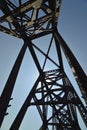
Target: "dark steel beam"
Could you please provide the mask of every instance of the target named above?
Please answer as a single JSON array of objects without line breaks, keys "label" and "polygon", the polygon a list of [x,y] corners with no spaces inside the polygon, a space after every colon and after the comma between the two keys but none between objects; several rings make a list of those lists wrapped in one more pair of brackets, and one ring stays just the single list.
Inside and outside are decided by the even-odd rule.
[{"label": "dark steel beam", "polygon": [[58,58],[61,70],[63,71],[64,70],[63,65],[62,57],[60,45],[56,38],[55,38],[54,33],[53,31],[53,35],[55,39],[56,51],[57,51]]},{"label": "dark steel beam", "polygon": [[76,80],[82,94],[82,96],[87,104],[87,77],[85,73],[79,63],[74,55],[66,43],[57,30],[56,28],[55,30],[55,34],[54,32],[55,37],[62,48],[64,53],[65,53],[65,55],[70,66]]},{"label": "dark steel beam", "polygon": [[47,30],[49,31],[44,31],[37,34],[31,35],[30,39],[32,40],[43,37],[43,36],[48,35],[52,33],[52,30]]},{"label": "dark steel beam", "polygon": [[37,86],[39,82],[41,77],[39,76],[36,81],[29,94],[26,99],[19,112],[17,116],[11,126],[9,130],[19,130],[19,128],[25,115],[27,110],[30,105],[30,102],[35,92]]},{"label": "dark steel beam", "polygon": [[39,62],[37,57],[33,48],[32,42],[31,41],[27,39],[27,41],[25,41],[25,44],[27,44],[30,52],[35,63],[38,70],[41,75],[42,71],[42,70]]},{"label": "dark steel beam", "polygon": [[5,86],[0,98],[0,126],[1,126],[6,113],[7,107],[8,109],[9,102],[11,98],[11,97],[14,87],[17,77],[19,71],[22,61],[23,57],[25,53],[26,49],[27,46],[24,44],[21,50],[20,51],[20,52],[13,67],[8,79]]}]

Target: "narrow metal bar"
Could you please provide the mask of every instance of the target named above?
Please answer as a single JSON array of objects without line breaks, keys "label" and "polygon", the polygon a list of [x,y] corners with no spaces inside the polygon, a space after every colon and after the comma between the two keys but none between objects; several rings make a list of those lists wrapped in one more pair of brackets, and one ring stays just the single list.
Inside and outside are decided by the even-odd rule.
[{"label": "narrow metal bar", "polygon": [[44,53],[46,52],[44,52],[34,44],[32,45],[41,53],[50,60],[53,64],[59,68],[59,65],[46,54]]},{"label": "narrow metal bar", "polygon": [[[58,58],[60,67],[62,71],[64,70],[63,65],[62,57],[60,45],[56,38],[55,37],[55,35],[54,37],[55,39],[56,51],[57,51]],[[53,34],[54,35],[54,32]]]},{"label": "narrow metal bar", "polygon": [[45,57],[45,60],[43,66],[43,71],[48,57],[48,56],[52,43],[53,39],[53,35],[50,42],[47,52],[47,53]]},{"label": "narrow metal bar", "polygon": [[27,40],[26,43],[27,45],[28,43],[28,47],[34,61],[40,74],[42,73],[42,70],[37,57],[33,48],[32,43],[32,42]]},{"label": "narrow metal bar", "polygon": [[11,98],[11,97],[14,87],[18,73],[22,62],[23,57],[25,53],[26,49],[27,46],[24,44],[21,50],[20,51],[20,52],[13,67],[8,79],[5,86],[0,98],[0,127],[2,124],[3,120],[6,113],[7,108],[9,104],[9,102]]}]

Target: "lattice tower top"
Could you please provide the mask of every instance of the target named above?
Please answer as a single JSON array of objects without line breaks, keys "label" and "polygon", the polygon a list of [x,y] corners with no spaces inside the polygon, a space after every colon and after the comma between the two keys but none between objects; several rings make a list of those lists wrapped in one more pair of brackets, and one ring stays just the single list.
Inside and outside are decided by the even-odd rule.
[{"label": "lattice tower top", "polygon": [[24,33],[25,34],[32,39],[40,35],[43,35],[52,32],[53,28],[53,26],[56,26],[57,24],[58,19],[60,11],[61,4],[61,0],[26,0],[26,2],[23,2],[23,0],[19,0],[18,3],[15,3],[16,1],[15,2],[10,0],[1,0],[0,3],[0,31],[1,31],[8,34],[12,35],[19,38],[23,38]]}]

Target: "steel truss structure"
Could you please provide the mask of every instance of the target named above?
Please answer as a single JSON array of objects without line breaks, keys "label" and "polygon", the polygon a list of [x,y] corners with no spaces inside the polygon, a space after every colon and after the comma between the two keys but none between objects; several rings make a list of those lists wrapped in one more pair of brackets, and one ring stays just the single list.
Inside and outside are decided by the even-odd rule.
[{"label": "steel truss structure", "polygon": [[[31,106],[35,106],[38,111],[38,113],[40,116],[42,121],[42,125],[41,125],[39,130],[81,130],[81,129],[78,122],[77,110],[77,108],[83,120],[85,125],[87,126],[87,113],[86,108],[82,102],[70,81],[65,72],[63,62],[61,51],[63,51],[70,66],[78,85],[84,99],[85,103],[87,103],[87,79],[85,74],[83,70],[75,57],[71,51],[68,46],[59,33],[57,29],[57,25],[59,14],[60,14],[61,0],[26,0],[26,2],[23,2],[23,0],[18,0],[16,4],[10,0],[1,0],[0,3],[0,31],[16,37],[21,38],[24,42],[10,74],[4,88],[0,98],[0,126],[1,126],[5,117],[14,88],[14,87],[19,70],[25,53],[27,48],[28,48],[35,64],[39,74],[36,81],[33,86],[20,110],[17,115],[10,127],[9,130],[18,130],[23,120],[27,110]],[[45,45],[47,49],[44,51],[43,47],[39,43],[39,47],[36,43],[32,42],[36,39],[38,39],[45,38],[46,36],[50,38],[49,39]],[[38,53],[43,56],[43,61],[39,58]]]}]

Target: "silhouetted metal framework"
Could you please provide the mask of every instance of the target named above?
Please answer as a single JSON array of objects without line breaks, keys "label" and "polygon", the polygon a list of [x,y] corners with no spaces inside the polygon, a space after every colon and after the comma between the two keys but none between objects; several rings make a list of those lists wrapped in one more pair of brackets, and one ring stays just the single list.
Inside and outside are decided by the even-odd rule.
[{"label": "silhouetted metal framework", "polygon": [[[16,5],[15,1],[7,0],[0,0],[0,31],[1,31],[10,35],[23,39],[24,43],[21,49],[17,58],[10,74],[4,88],[0,98],[0,126],[1,126],[5,117],[9,104],[16,80],[22,61],[27,48],[28,48],[31,54],[35,64],[39,73],[39,76],[38,76],[36,81],[28,95],[23,105],[17,115],[9,130],[17,130],[19,129],[27,110],[31,106],[36,106],[38,113],[40,116],[42,120],[42,125],[39,130],[81,130],[81,129],[78,122],[77,109],[78,109],[81,116],[83,120],[85,125],[87,126],[87,113],[86,108],[80,99],[78,95],[73,86],[69,80],[64,70],[63,59],[62,60],[61,50],[63,51],[70,66],[76,80],[85,102],[87,103],[87,79],[85,74],[83,70],[68,46],[59,33],[57,29],[57,23],[60,12],[61,2],[61,0],[26,0],[24,3],[22,0],[18,0]],[[41,49],[37,44],[33,43],[33,40],[39,38],[44,37],[46,36],[50,37],[49,38],[48,47],[47,52]],[[57,54],[57,59],[53,59],[50,55],[50,51],[52,51],[53,47],[54,45],[55,51],[56,56]],[[44,58],[44,62],[40,64],[40,60],[37,55],[37,50]],[[52,69],[50,69],[50,65],[46,69],[46,65],[51,63],[52,65]]]}]

